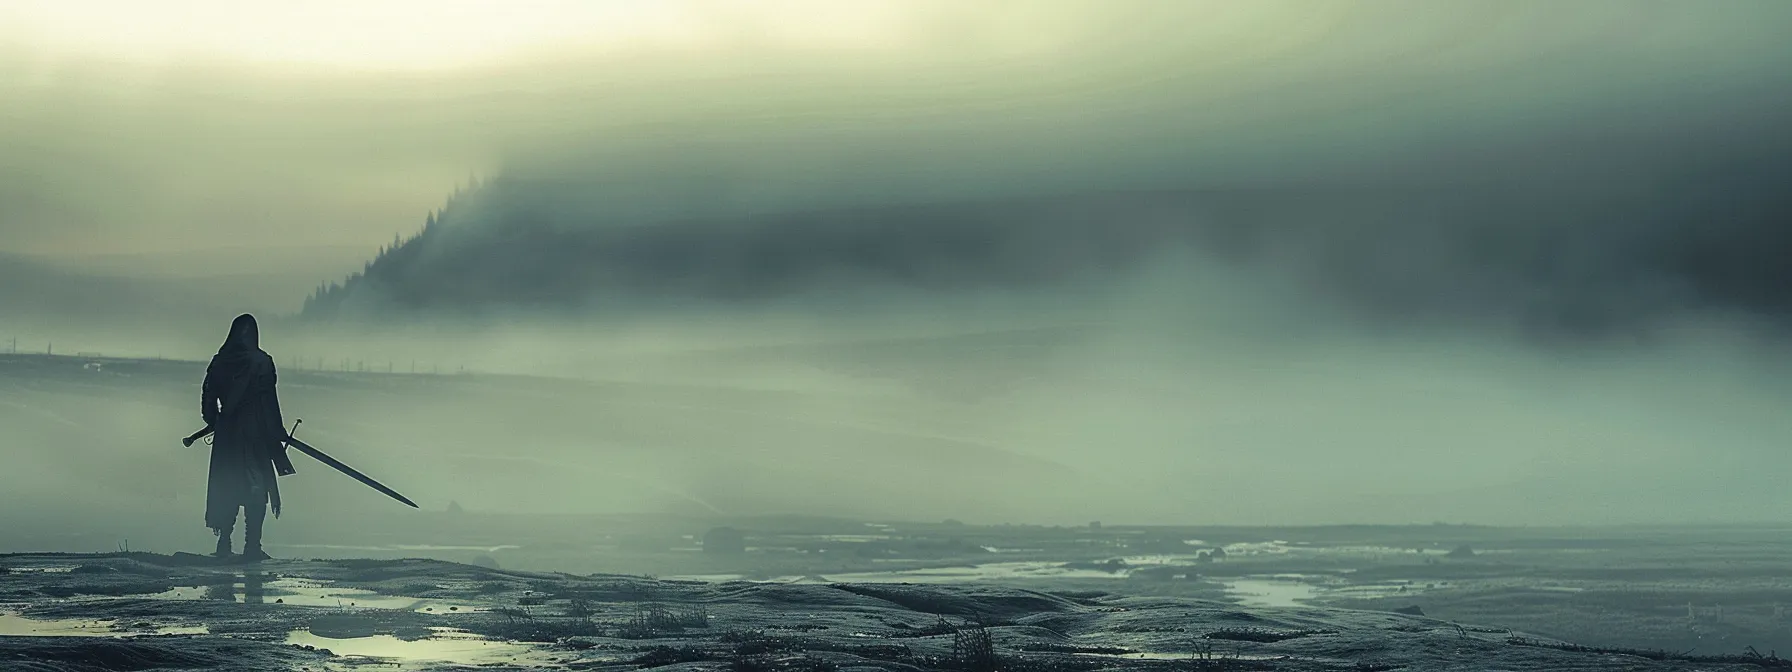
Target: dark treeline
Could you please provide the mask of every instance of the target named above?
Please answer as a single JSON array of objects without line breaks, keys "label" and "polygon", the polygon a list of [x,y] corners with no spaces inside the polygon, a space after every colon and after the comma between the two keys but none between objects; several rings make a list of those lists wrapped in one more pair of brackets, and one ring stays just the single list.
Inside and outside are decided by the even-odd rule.
[{"label": "dark treeline", "polygon": [[1792,254],[1792,209],[1779,188],[1791,173],[1781,161],[1692,167],[1630,181],[1577,184],[1520,181],[1445,187],[1297,187],[1106,192],[915,205],[873,206],[627,223],[601,222],[592,213],[543,198],[544,186],[501,177],[456,193],[415,238],[397,243],[344,283],[323,288],[306,304],[305,317],[321,319],[532,308],[562,310],[627,305],[750,304],[833,290],[933,292],[1048,289],[1074,282],[1114,278],[1181,248],[1199,253],[1178,263],[1240,264],[1284,271],[1321,294],[1378,317],[1508,320],[1549,335],[1601,335],[1630,331],[1686,310],[1719,311],[1778,322],[1792,314],[1792,271],[1781,261]]}]

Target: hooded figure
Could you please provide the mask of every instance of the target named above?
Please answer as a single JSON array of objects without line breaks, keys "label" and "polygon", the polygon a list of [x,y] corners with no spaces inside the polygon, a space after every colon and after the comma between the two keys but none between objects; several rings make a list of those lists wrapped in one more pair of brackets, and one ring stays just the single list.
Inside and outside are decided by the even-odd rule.
[{"label": "hooded figure", "polygon": [[216,555],[223,558],[231,554],[231,534],[240,508],[244,513],[245,537],[244,559],[261,560],[268,557],[261,549],[262,528],[269,505],[278,518],[281,504],[276,478],[294,471],[285,453],[286,434],[275,389],[276,375],[273,359],[258,347],[258,327],[253,316],[245,314],[235,318],[228,337],[208,367],[202,388],[202,418],[214,429],[204,523],[218,536]]}]

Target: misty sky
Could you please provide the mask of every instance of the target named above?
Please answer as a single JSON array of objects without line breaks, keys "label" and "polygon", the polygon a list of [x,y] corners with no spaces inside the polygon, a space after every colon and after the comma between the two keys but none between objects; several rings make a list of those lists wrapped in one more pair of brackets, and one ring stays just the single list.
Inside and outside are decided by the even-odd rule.
[{"label": "misty sky", "polygon": [[[1709,0],[955,0],[225,1],[0,0],[0,334],[28,346],[203,358],[240,310],[264,315],[295,311],[316,285],[357,269],[382,246],[423,226],[425,216],[471,176],[500,176],[619,222],[1109,189],[1342,185],[1500,190],[1500,185],[1546,186],[1552,200],[1509,199],[1576,227],[1575,197],[1594,190],[1616,212],[1573,241],[1616,259],[1599,234],[1651,225],[1712,237],[1744,240],[1755,269],[1789,238],[1740,228],[1770,220],[1786,203],[1763,196],[1786,174],[1792,113],[1792,1]],[[658,324],[515,324],[513,331],[298,335],[271,321],[266,340],[283,367],[365,360],[775,391],[688,422],[688,398],[641,416],[603,395],[566,400],[555,450],[603,469],[614,456],[583,443],[589,430],[642,456],[682,488],[771,490],[738,501],[827,509],[801,497],[833,463],[820,460],[795,476],[777,446],[840,460],[841,443],[911,465],[925,446],[972,445],[1104,479],[1107,498],[1019,487],[963,495],[1074,520],[1088,512],[1155,521],[1412,521],[1416,516],[1500,522],[1770,519],[1787,504],[1784,358],[1770,360],[1746,329],[1699,312],[1642,344],[1618,339],[1558,350],[1467,322],[1378,321],[1321,299],[1324,274],[1301,275],[1326,258],[1288,249],[1290,262],[1243,270],[1177,256],[1123,274],[1115,285],[1040,301],[1099,324],[1017,364],[991,357],[979,346],[922,345],[893,356],[875,345],[639,362],[642,343],[675,343],[692,351],[731,353],[752,340],[787,344],[1052,321],[1062,316],[1006,296],[956,298],[869,315],[696,310]],[[419,397],[389,403],[344,404],[317,430],[353,433],[371,444],[440,424],[444,445],[466,458],[490,455],[505,439],[454,441],[474,428],[546,419],[536,402],[511,397],[466,408]],[[1391,269],[1390,284],[1434,286],[1476,282],[1477,246],[1384,240],[1322,225],[1336,223],[1307,203],[1277,203],[1311,237],[1292,242]],[[1497,298],[1570,286],[1595,274],[1570,264],[1577,256],[1527,249],[1512,253]],[[67,400],[70,416],[105,417],[122,437],[161,435],[197,415],[189,402],[145,391],[135,415],[116,418]],[[752,443],[762,473],[695,476],[657,461]],[[1786,317],[1785,293],[1731,274],[1733,303]],[[60,401],[20,394],[4,412],[36,420],[44,438],[65,424],[41,412]],[[1602,300],[1651,300],[1626,274],[1590,293]],[[905,493],[864,499],[855,512],[910,516]],[[493,486],[494,495],[539,493],[528,470]],[[1733,257],[1697,258],[1685,265],[1724,274]],[[620,416],[599,431],[579,403]],[[913,515],[954,515],[952,500]],[[69,471],[41,454],[46,473]]]},{"label": "misty sky", "polygon": [[1467,173],[1571,139],[1610,148],[1641,137],[1652,150],[1753,144],[1737,135],[1765,124],[1792,54],[1782,38],[1792,7],[1780,2],[1507,2],[1351,1],[954,3],[950,2],[478,2],[160,3],[12,0],[0,11],[0,252],[57,256],[267,246],[310,250],[327,272],[421,225],[423,215],[469,174],[554,168],[575,159],[588,180],[616,199],[734,202],[882,201],[1095,185],[1175,185],[1434,175],[1436,168],[1402,168],[1440,159]]}]

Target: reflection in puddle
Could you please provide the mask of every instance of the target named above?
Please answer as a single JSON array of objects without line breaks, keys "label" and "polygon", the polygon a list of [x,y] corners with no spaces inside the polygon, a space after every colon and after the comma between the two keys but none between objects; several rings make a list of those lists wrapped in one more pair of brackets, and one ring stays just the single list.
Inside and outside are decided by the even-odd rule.
[{"label": "reflection in puddle", "polygon": [[992,580],[1035,579],[1079,579],[1084,578],[1111,579],[1126,578],[1126,571],[1112,572],[1099,570],[1066,568],[1062,562],[1014,562],[959,566],[829,574],[825,577],[816,575],[751,578],[744,574],[711,574],[670,576],[672,580],[699,581],[717,583],[740,581],[759,583],[888,583],[893,582],[943,584]]},{"label": "reflection in puddle", "polygon": [[1227,594],[1238,599],[1243,606],[1271,607],[1296,607],[1319,596],[1317,588],[1294,578],[1259,578],[1230,580],[1224,582]]},{"label": "reflection in puddle", "polygon": [[0,636],[66,636],[89,637],[116,637],[124,635],[112,630],[112,622],[92,620],[46,620],[30,619],[14,615],[0,615]]},{"label": "reflection in puddle", "polygon": [[711,574],[709,575],[685,575],[669,577],[669,580],[692,581],[715,583],[744,582],[766,584],[822,584],[833,583],[829,578],[816,575],[797,575],[779,576],[767,578],[749,578],[743,574]]},{"label": "reflection in puddle", "polygon": [[34,619],[12,614],[0,614],[0,636],[57,637],[101,637],[112,638],[157,635],[195,635],[210,634],[206,625],[184,626],[173,626],[147,622],[124,625],[111,620],[69,619]]},{"label": "reflection in puddle", "polygon": [[284,578],[267,581],[260,574],[245,574],[233,582],[194,587],[180,587],[146,597],[152,599],[177,600],[207,600],[230,601],[248,604],[276,604],[301,606],[366,609],[404,610],[443,614],[474,612],[476,608],[470,604],[448,603],[422,598],[385,595],[362,589],[339,588],[316,582]]},{"label": "reflection in puddle", "polygon": [[301,544],[286,544],[284,548],[305,549],[317,549],[335,551],[390,552],[413,552],[418,551],[439,552],[478,552],[492,554],[505,550],[522,549],[517,545],[477,546],[465,545],[396,544],[379,546],[361,545]]},{"label": "reflection in puddle", "polygon": [[539,663],[550,662],[544,660],[526,661],[532,657],[539,658],[541,654],[529,646],[482,639],[468,633],[447,629],[437,629],[436,635],[426,639],[408,641],[389,635],[381,635],[342,639],[318,636],[307,630],[299,630],[289,633],[285,640],[286,644],[326,649],[338,655],[418,661],[447,661],[470,664],[515,663],[520,661]]},{"label": "reflection in puddle", "polygon": [[893,582],[926,583],[952,583],[978,581],[1028,579],[1125,579],[1127,572],[1114,572],[1092,569],[1078,569],[1065,567],[1061,562],[1014,562],[1010,563],[993,563],[974,566],[854,573],[830,574],[827,578],[837,582],[860,583]]},{"label": "reflection in puddle", "polygon": [[1350,585],[1326,589],[1326,597],[1336,599],[1379,599],[1397,597],[1405,595],[1415,595],[1424,591],[1424,586],[1418,585],[1403,581]]},{"label": "reflection in puddle", "polygon": [[13,573],[42,573],[49,574],[72,573],[76,567],[72,565],[60,566],[44,566],[10,567],[6,568]]},{"label": "reflection in puddle", "polygon": [[668,580],[681,581],[695,581],[715,583],[723,583],[747,580],[745,574],[709,574],[705,575],[680,575],[667,577]]},{"label": "reflection in puddle", "polygon": [[1123,654],[1078,654],[1107,659],[1140,660],[1211,660],[1215,661],[1232,660],[1244,660],[1261,661],[1285,659],[1289,656],[1274,654],[1248,654],[1209,652],[1203,653],[1173,652],[1136,652]]}]

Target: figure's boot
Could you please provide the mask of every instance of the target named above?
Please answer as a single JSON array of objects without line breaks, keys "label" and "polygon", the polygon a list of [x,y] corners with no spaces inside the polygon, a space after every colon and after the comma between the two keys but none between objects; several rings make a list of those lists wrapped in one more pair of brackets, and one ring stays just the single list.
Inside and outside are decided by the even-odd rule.
[{"label": "figure's boot", "polygon": [[218,541],[213,556],[219,558],[227,558],[232,555],[231,528],[222,528],[217,530]]},{"label": "figure's boot", "polygon": [[244,561],[257,562],[272,559],[263,550],[261,546],[263,527],[268,507],[264,504],[259,506],[244,507],[246,530],[243,557]]}]

